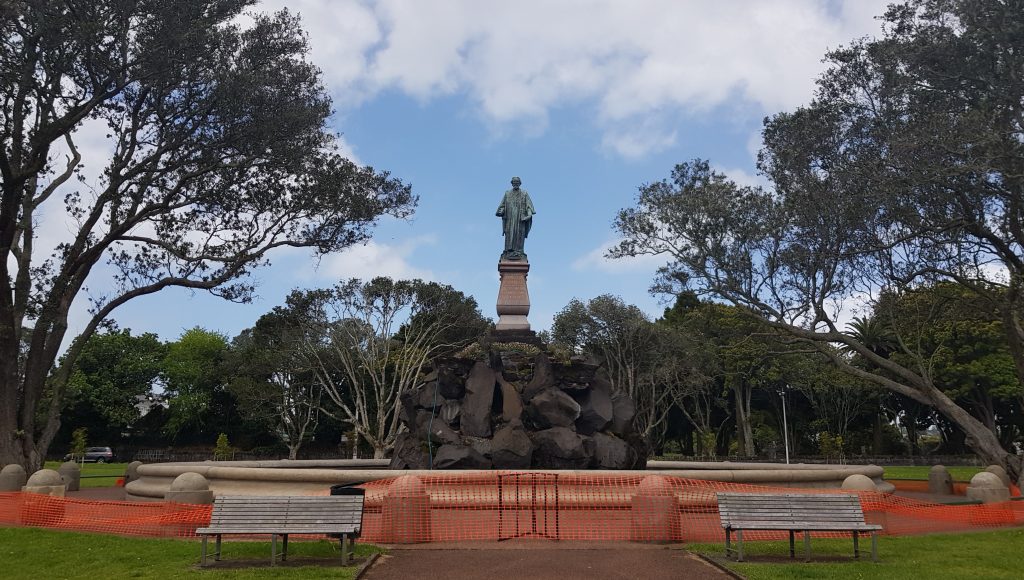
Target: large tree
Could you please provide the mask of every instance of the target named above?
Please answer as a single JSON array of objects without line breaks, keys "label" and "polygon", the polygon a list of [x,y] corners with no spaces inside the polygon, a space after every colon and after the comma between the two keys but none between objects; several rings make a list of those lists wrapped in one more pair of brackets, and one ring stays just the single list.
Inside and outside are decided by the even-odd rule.
[{"label": "large tree", "polygon": [[583,352],[597,357],[607,371],[615,389],[629,395],[635,406],[634,429],[656,447],[665,428],[665,422],[674,401],[673,389],[684,385],[688,367],[665,364],[669,359],[680,356],[680,341],[670,328],[656,326],[638,306],[625,303],[620,297],[605,294],[584,302],[574,299],[555,315],[551,332],[553,341],[577,352]]},{"label": "large tree", "polygon": [[475,300],[449,286],[418,280],[393,280],[383,276],[365,282],[353,278],[331,289],[292,293],[288,300],[290,307],[309,313],[306,319],[309,328],[303,333],[305,354],[316,379],[332,404],[322,407],[327,413],[351,425],[355,433],[373,448],[375,458],[382,458],[393,448],[401,427],[399,416],[401,395],[418,384],[422,371],[433,358],[450,353],[482,335],[490,323],[480,312]]},{"label": "large tree", "polygon": [[[66,384],[84,344],[102,322],[127,301],[171,287],[207,290],[232,301],[248,301],[254,288],[247,275],[277,247],[309,247],[320,253],[336,251],[366,239],[380,215],[408,216],[415,202],[408,187],[384,173],[353,165],[337,152],[335,136],[325,128],[331,105],[317,68],[307,61],[308,44],[296,17],[286,12],[239,18],[256,0],[10,0],[0,4],[0,294],[0,463],[19,463],[31,470],[38,468],[58,427]],[[107,135],[107,156],[83,178],[79,138],[85,129]],[[90,284],[93,301],[89,319],[76,335],[69,335],[68,314],[85,285]],[[67,233],[51,254],[40,253],[37,236],[41,220],[59,220],[68,219],[54,230]],[[67,349],[61,363],[54,366],[62,347]]]},{"label": "large tree", "polygon": [[240,413],[248,419],[271,431],[288,449],[290,459],[297,459],[299,450],[304,443],[312,438],[319,422],[322,387],[315,377],[308,358],[304,354],[309,332],[308,313],[294,304],[278,307],[260,317],[255,326],[245,330],[233,340],[228,366],[231,376],[228,388],[237,400]]},{"label": "large tree", "polygon": [[73,428],[86,427],[93,442],[110,446],[121,440],[124,432],[132,427],[140,417],[139,405],[149,398],[162,370],[167,348],[156,335],[149,333],[133,336],[128,328],[122,330],[96,333],[88,340],[77,361],[67,387],[66,424],[59,439],[70,440]]},{"label": "large tree", "polygon": [[[759,165],[774,187],[772,192],[737,185],[699,161],[678,166],[671,179],[642,187],[637,207],[620,212],[616,225],[626,239],[612,254],[620,256],[648,253],[671,255],[672,261],[662,272],[662,283],[682,282],[748,308],[778,328],[817,348],[845,370],[937,410],[966,434],[968,445],[987,461],[1002,465],[1016,477],[1021,475],[1021,464],[989,429],[941,389],[930,366],[883,357],[837,325],[838,312],[865,301],[872,302],[884,291],[901,291],[938,280],[950,280],[984,297],[1003,320],[1011,351],[1024,377],[1024,226],[1024,50],[1024,5],[1018,0],[912,0],[890,8],[883,18],[884,38],[858,41],[829,55],[830,67],[819,80],[816,97],[808,106],[767,120]],[[837,342],[874,365],[873,370],[853,365],[833,347]]]}]

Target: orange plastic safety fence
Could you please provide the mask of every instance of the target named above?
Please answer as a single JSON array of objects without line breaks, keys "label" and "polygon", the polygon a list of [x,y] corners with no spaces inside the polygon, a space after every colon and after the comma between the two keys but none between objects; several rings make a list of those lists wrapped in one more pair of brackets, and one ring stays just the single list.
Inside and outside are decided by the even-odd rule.
[{"label": "orange plastic safety fence", "polygon": [[[808,489],[776,488],[654,475],[627,475],[569,472],[477,472],[456,475],[406,476],[367,483],[362,538],[368,542],[391,543],[476,540],[502,540],[524,537],[570,540],[695,541],[716,542],[724,539],[717,507],[716,492],[783,493],[837,493],[837,489]],[[141,536],[191,536],[209,521],[211,507],[163,503],[102,502],[50,497],[26,493],[0,493],[0,525],[25,525]],[[1024,501],[977,505],[947,505],[930,503],[896,495],[858,491],[867,522],[882,525],[884,534],[901,535],[946,531],[962,531],[1024,524]],[[782,539],[786,532],[747,532],[744,539]],[[838,533],[814,533],[820,537],[844,536]]]},{"label": "orange plastic safety fence", "polygon": [[18,525],[139,536],[189,537],[195,535],[195,528],[209,524],[212,507],[208,505],[193,505],[170,503],[148,503],[105,501],[90,501],[20,492],[0,493],[0,525]]}]

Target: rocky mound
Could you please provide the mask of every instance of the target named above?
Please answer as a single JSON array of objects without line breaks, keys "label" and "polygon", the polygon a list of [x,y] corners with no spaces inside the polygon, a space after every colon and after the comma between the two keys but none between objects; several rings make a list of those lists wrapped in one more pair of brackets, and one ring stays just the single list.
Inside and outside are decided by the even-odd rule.
[{"label": "rocky mound", "polygon": [[395,469],[511,469],[534,468],[569,469],[642,469],[647,452],[640,438],[632,433],[633,401],[615,388],[599,366],[580,357],[561,356],[542,347],[521,343],[495,343],[488,345],[475,344],[455,356],[437,361],[415,388],[403,394],[400,419],[408,429],[397,440],[391,466]]}]

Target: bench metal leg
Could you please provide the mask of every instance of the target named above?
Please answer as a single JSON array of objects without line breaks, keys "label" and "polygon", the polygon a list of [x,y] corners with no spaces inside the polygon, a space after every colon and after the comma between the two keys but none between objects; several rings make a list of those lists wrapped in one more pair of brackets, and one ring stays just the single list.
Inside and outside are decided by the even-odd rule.
[{"label": "bench metal leg", "polygon": [[349,539],[348,534],[342,534],[340,542],[341,542],[342,562],[343,565],[348,565],[351,561],[351,547]]},{"label": "bench metal leg", "polygon": [[221,534],[217,534],[215,542],[215,550],[214,557],[215,561],[221,561],[221,554],[222,538]]},{"label": "bench metal leg", "polygon": [[737,535],[738,553],[737,561],[742,562],[744,558],[744,553],[743,534],[742,530],[737,530],[736,535]]},{"label": "bench metal leg", "polygon": [[877,551],[877,537],[876,532],[872,531],[871,536],[871,554],[873,562],[878,562]]},{"label": "bench metal leg", "polygon": [[853,530],[852,537],[853,535],[854,558],[858,560],[860,555],[859,552],[859,532]]},{"label": "bench metal leg", "polygon": [[287,560],[288,544],[288,534],[283,534],[283,545],[282,556],[281,558],[282,562]]},{"label": "bench metal leg", "polygon": [[208,536],[204,534],[202,538],[201,555],[201,560],[200,565],[205,566],[206,564],[207,552]]},{"label": "bench metal leg", "polygon": [[795,559],[795,533],[793,530],[789,530],[789,554],[791,559]]},{"label": "bench metal leg", "polygon": [[276,565],[277,545],[277,534],[271,534],[272,538],[271,553],[271,557],[270,562],[272,566]]},{"label": "bench metal leg", "polygon": [[805,562],[810,562],[811,558],[811,536],[809,531],[803,531],[804,536],[805,558]]},{"label": "bench metal leg", "polygon": [[725,554],[726,558],[730,557],[732,551],[731,542],[731,531],[729,528],[725,528]]}]

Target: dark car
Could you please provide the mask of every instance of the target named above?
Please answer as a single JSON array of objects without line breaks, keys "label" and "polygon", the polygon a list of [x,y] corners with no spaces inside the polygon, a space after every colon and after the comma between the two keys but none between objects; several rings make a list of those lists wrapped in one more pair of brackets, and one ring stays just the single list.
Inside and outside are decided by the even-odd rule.
[{"label": "dark car", "polygon": [[[114,455],[110,447],[90,447],[86,449],[83,461],[86,462],[92,462],[103,463],[112,462],[114,458]],[[68,460],[72,459],[72,454],[68,454],[64,459]]]}]

